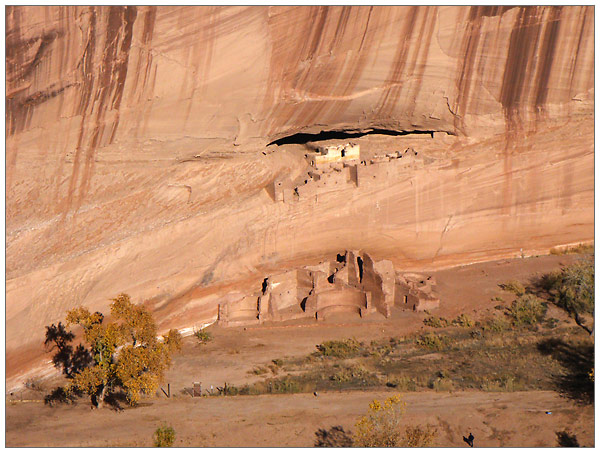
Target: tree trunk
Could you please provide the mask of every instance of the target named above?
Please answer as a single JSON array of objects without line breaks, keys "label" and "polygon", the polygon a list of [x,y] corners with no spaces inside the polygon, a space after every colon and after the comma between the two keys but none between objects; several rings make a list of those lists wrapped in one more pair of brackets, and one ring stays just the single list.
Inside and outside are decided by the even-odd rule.
[{"label": "tree trunk", "polygon": [[593,335],[594,327],[590,328],[585,325],[584,325],[583,321],[577,312],[575,312],[574,315],[575,320],[577,324],[578,325],[591,335]]},{"label": "tree trunk", "polygon": [[95,394],[91,395],[91,402],[94,408],[100,408],[104,407],[104,402],[106,395],[107,391],[107,387],[106,385],[102,385],[101,387]]}]

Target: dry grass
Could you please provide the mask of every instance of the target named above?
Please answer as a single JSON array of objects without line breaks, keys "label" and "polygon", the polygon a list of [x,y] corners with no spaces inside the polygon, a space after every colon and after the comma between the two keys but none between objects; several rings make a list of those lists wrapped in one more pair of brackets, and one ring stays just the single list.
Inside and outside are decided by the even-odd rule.
[{"label": "dry grass", "polygon": [[571,246],[559,247],[554,247],[550,249],[550,254],[555,255],[578,254],[585,254],[594,252],[594,244],[585,244],[581,243],[576,245]]}]

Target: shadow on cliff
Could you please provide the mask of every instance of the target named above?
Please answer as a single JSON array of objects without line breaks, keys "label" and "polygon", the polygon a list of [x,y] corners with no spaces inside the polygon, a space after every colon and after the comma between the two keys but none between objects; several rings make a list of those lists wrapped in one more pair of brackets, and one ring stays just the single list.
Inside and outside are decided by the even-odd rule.
[{"label": "shadow on cliff", "polygon": [[373,130],[361,131],[322,131],[318,133],[298,133],[275,140],[267,144],[267,146],[273,145],[300,144],[309,144],[307,143],[329,140],[343,140],[360,137],[368,135],[375,135],[398,136],[413,134],[423,134],[433,137],[433,131],[422,131],[418,130],[410,131],[399,131],[383,129],[371,129]]},{"label": "shadow on cliff", "polygon": [[561,339],[553,338],[540,342],[537,349],[543,354],[549,355],[560,363],[564,369],[563,373],[553,376],[553,380],[559,393],[563,396],[576,401],[581,404],[593,404],[594,400],[594,382],[593,378],[594,362],[594,345],[589,343],[568,343]]}]

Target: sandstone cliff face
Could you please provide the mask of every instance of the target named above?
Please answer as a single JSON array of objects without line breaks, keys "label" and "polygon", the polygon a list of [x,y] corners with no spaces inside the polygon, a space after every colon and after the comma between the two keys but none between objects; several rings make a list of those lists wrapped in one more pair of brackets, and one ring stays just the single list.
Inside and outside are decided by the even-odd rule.
[{"label": "sandstone cliff face", "polygon": [[[82,304],[105,310],[108,298],[126,290],[136,299],[151,299],[164,327],[213,319],[219,288],[260,279],[266,270],[301,264],[350,248],[367,250],[402,267],[420,269],[510,255],[520,250],[546,250],[555,244],[593,239],[593,130],[594,7],[321,7],[109,7],[8,7],[6,61],[7,358],[7,374],[16,376],[39,355],[43,326],[61,319],[66,309]],[[406,172],[401,177],[352,192],[340,192],[291,206],[274,203],[263,189],[280,175],[299,174],[304,164],[300,154],[281,148],[265,157],[261,152],[269,142],[297,133],[371,128],[405,131],[447,131],[456,137],[428,146],[440,164]]]},{"label": "sandstone cliff face", "polygon": [[[564,114],[564,104],[593,87],[593,7],[326,7],[112,7],[18,7],[7,10],[8,131],[10,136],[39,127],[74,136],[69,148],[95,149],[113,142],[187,136],[225,139],[239,144],[254,138],[264,143],[293,131],[324,128],[383,126],[401,130],[446,130],[455,133],[490,134],[477,117],[503,115],[507,120],[488,122],[492,132],[515,126],[546,113]],[[64,124],[71,117],[76,124]]]}]

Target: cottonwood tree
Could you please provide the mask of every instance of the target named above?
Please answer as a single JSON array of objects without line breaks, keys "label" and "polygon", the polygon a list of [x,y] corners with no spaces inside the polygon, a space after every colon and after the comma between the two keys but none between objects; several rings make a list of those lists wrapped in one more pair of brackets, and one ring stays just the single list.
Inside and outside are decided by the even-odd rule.
[{"label": "cottonwood tree", "polygon": [[[90,363],[82,369],[70,370],[70,381],[64,389],[68,393],[82,392],[90,396],[93,406],[103,406],[107,395],[119,388],[124,389],[128,402],[133,405],[138,402],[142,395],[151,393],[157,390],[158,386],[171,363],[172,354],[181,347],[181,337],[177,330],[173,329],[160,341],[157,337],[157,329],[151,314],[144,306],[133,304],[127,294],[121,294],[112,301],[111,308],[112,322],[106,322],[103,314],[98,312],[92,313],[85,307],[76,308],[67,313],[67,326],[76,325],[82,328],[85,342],[89,345]],[[66,342],[73,340],[73,335],[69,332],[65,336],[63,331],[63,336]]]}]

